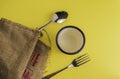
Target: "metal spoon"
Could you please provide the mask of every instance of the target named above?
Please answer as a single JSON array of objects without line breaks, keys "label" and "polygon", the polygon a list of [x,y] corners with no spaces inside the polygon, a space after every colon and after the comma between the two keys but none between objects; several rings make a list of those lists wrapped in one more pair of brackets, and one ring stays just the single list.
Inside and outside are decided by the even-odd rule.
[{"label": "metal spoon", "polygon": [[40,31],[44,29],[45,27],[54,22],[58,23],[62,23],[63,22],[67,19],[68,15],[69,14],[65,11],[61,11],[57,12],[53,15],[52,20],[51,20],[47,23],[41,27],[37,29]]}]

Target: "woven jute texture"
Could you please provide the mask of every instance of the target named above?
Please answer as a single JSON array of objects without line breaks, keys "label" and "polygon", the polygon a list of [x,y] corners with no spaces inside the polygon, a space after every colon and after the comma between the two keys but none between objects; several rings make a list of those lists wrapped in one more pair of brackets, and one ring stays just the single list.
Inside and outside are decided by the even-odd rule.
[{"label": "woven jute texture", "polygon": [[48,56],[48,51],[51,49],[49,47],[44,44],[44,43],[39,40],[38,41],[34,50],[31,56],[26,68],[23,75],[22,79],[42,79],[43,73],[44,68],[45,70],[45,66]]},{"label": "woven jute texture", "polygon": [[[14,22],[3,18],[1,19],[0,20],[0,79],[37,79],[37,77],[39,77],[38,79],[41,79],[42,73],[47,57],[48,48],[45,44],[40,41],[38,41],[38,39],[40,36],[40,32],[36,31],[38,30],[33,30],[25,26]],[[26,73],[28,69],[32,70],[32,74],[30,78],[25,77],[25,73]],[[36,58],[33,56],[37,53],[37,55],[37,57],[39,53],[39,57],[37,58]],[[38,64],[38,61],[40,61],[40,64]],[[34,51],[38,51],[40,52],[36,52]],[[44,52],[45,52],[47,53],[43,53]],[[41,59],[40,57],[41,55]],[[39,74],[41,75],[38,75]]]}]

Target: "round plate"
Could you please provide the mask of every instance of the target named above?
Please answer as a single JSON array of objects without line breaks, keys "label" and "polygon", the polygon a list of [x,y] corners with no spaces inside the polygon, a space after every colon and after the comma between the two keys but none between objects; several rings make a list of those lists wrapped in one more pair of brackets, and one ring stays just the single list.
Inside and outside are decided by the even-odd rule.
[{"label": "round plate", "polygon": [[81,29],[78,28],[74,26],[66,26],[62,28],[62,30],[61,28],[57,34],[56,39],[56,43],[58,47],[63,53],[71,55],[78,53],[82,50],[85,44],[85,36]]}]

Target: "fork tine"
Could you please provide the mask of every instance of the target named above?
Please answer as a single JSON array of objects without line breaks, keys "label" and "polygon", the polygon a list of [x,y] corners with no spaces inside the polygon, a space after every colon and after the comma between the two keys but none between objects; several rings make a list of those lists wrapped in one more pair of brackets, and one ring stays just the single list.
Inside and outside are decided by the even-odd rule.
[{"label": "fork tine", "polygon": [[79,59],[74,60],[77,62],[81,62],[86,60],[90,58],[87,56],[84,57]]},{"label": "fork tine", "polygon": [[90,61],[90,58],[89,60],[82,62],[78,64],[79,66],[84,64]]},{"label": "fork tine", "polygon": [[86,60],[89,60],[89,56],[88,58],[87,54],[84,54],[80,56],[72,61],[72,65],[75,67],[77,67],[89,61]]},{"label": "fork tine", "polygon": [[84,57],[75,61],[78,63],[86,61],[84,60],[89,60],[89,57],[85,56],[87,57]]},{"label": "fork tine", "polygon": [[86,53],[82,55],[75,59],[76,60],[80,58],[85,56],[86,55],[88,54]]},{"label": "fork tine", "polygon": [[73,63],[75,67],[77,67],[88,62],[89,60],[90,62],[90,60],[87,54],[84,54],[78,57],[79,58],[74,59]]},{"label": "fork tine", "polygon": [[75,59],[75,61],[78,61],[88,57],[87,54],[84,54]]}]

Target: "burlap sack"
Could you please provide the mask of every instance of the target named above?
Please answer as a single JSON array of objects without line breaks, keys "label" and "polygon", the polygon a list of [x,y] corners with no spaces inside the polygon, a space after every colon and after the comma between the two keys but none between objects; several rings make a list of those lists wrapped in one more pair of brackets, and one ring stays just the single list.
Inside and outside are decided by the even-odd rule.
[{"label": "burlap sack", "polygon": [[22,79],[42,79],[42,76],[45,65],[48,55],[48,53],[47,53],[50,48],[45,46],[45,44],[40,41],[38,41],[36,46],[33,52],[28,64],[23,75]]},{"label": "burlap sack", "polygon": [[[44,65],[46,61],[48,51],[45,50],[49,50],[47,46],[43,43],[39,41],[38,40],[38,36],[39,38],[40,34],[37,30],[33,30],[28,28],[27,27],[17,23],[2,18],[0,21],[0,79],[38,79],[36,78],[41,79],[42,74],[41,73],[43,70]],[[28,69],[28,68],[32,70],[32,74],[30,78],[25,77],[26,73]],[[38,56],[42,57],[38,59],[38,58],[34,60],[34,55],[36,55],[36,53],[40,55]],[[35,65],[34,66],[34,67],[31,66]],[[40,61],[39,63],[37,62]],[[37,46],[36,44],[37,42]],[[35,47],[36,45],[36,49]],[[35,52],[36,51],[38,52]]]}]

